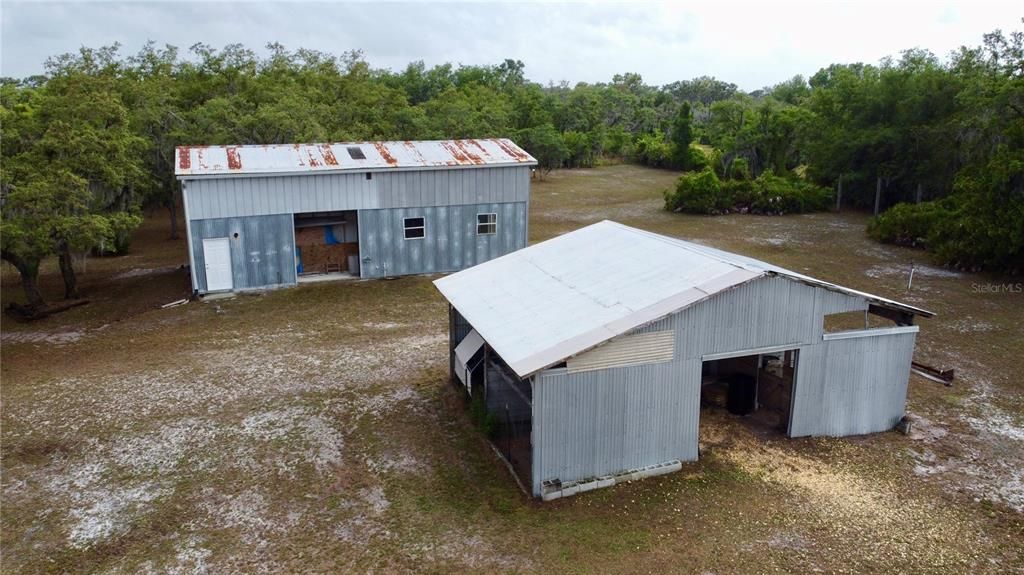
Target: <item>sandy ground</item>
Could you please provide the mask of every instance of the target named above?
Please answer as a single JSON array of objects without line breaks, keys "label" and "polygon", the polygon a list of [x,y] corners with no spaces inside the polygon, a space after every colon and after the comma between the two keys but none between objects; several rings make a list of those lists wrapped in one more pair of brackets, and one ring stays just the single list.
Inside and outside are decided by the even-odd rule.
[{"label": "sandy ground", "polygon": [[[877,244],[864,237],[861,215],[695,218],[660,212],[660,189],[672,183],[672,173],[620,166],[593,171],[567,171],[535,185],[531,219],[533,242],[605,217],[752,255],[804,272],[934,309],[941,315],[922,326],[916,358],[958,371],[954,388],[913,378],[908,408],[916,420],[911,436],[889,433],[857,438],[791,440],[718,412],[702,413],[701,459],[677,474],[603,490],[546,505],[525,498],[468,420],[464,403],[446,381],[447,309],[426,278],[313,285],[162,310],[157,306],[182,297],[181,243],[164,241],[159,221],[147,222],[132,256],[91,261],[83,283],[93,303],[35,324],[2,324],[2,565],[8,573],[439,572],[680,572],[713,573],[814,572],[1003,573],[1024,571],[1024,485],[1024,425],[1020,379],[1024,310],[1019,294],[978,294],[971,286],[999,280],[931,266],[921,253]],[[841,247],[826,257],[807,257],[827,241]],[[50,267],[43,279],[51,294],[59,290],[59,278]],[[16,280],[4,269],[4,298],[16,293]],[[904,289],[911,264],[916,266],[913,290]]]}]

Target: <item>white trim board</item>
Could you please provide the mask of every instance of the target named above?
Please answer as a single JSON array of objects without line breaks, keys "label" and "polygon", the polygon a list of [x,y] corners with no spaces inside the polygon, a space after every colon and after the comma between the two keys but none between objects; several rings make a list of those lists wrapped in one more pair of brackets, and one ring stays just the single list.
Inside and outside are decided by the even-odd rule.
[{"label": "white trim board", "polygon": [[797,350],[806,344],[795,343],[782,345],[748,349],[735,351],[706,354],[701,356],[701,361],[711,361],[723,359],[756,355],[786,351],[790,351]]},{"label": "white trim board", "polygon": [[903,326],[888,328],[878,328],[862,330],[857,330],[828,333],[823,334],[824,341],[871,337],[911,333],[915,333],[919,331],[920,327],[916,325],[910,326]]}]

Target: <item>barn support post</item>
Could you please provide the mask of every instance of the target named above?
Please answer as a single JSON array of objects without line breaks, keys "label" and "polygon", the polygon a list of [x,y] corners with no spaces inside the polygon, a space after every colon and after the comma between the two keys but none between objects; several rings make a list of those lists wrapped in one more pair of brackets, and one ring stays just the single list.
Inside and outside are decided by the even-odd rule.
[{"label": "barn support post", "polygon": [[455,364],[455,348],[457,344],[455,341],[455,316],[454,307],[449,303],[449,380],[454,386],[456,383],[456,378],[454,370]]}]

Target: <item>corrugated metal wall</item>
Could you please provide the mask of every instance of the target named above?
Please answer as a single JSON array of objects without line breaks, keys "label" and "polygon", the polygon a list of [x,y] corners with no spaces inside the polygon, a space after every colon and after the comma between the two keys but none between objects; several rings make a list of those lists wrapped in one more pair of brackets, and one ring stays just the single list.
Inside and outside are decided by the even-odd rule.
[{"label": "corrugated metal wall", "polygon": [[[509,253],[526,246],[527,203],[514,203],[362,210],[359,214],[360,250],[362,260],[361,277],[380,277],[424,273],[456,271]],[[425,217],[425,238],[404,240],[404,218]],[[497,213],[497,229],[494,235],[477,235],[477,213]]]},{"label": "corrugated metal wall", "polygon": [[367,180],[365,173],[345,174],[316,174],[269,177],[235,177],[191,179],[185,181],[188,197],[188,217],[193,220],[230,217],[343,210],[517,202],[528,202],[531,168],[524,166],[494,168],[474,168],[391,172],[372,172],[372,179]]},{"label": "corrugated metal wall", "polygon": [[564,369],[546,370],[536,377],[534,386],[533,443],[533,493],[539,496],[542,481],[556,478],[566,482],[601,476],[671,460],[691,461],[697,458],[701,364],[699,360],[678,360],[672,362],[569,374]]},{"label": "corrugated metal wall", "polygon": [[209,219],[191,222],[191,247],[194,259],[196,287],[201,293],[206,291],[205,263],[202,240],[206,238],[229,238],[234,289],[254,288],[294,283],[296,274],[293,239],[293,219],[290,214],[265,216]]},{"label": "corrugated metal wall", "polygon": [[892,429],[904,414],[911,363],[916,337],[916,327],[907,327],[905,332],[845,339],[829,340],[800,348],[791,419],[790,435],[795,437],[813,435],[842,436],[877,432]]},{"label": "corrugated metal wall", "polygon": [[867,302],[863,299],[819,288],[781,277],[767,277],[757,279],[720,293],[679,312],[637,330],[643,332],[673,329],[681,336],[677,338],[677,356],[684,358],[699,358],[704,355],[783,345],[799,346],[822,340],[824,315],[849,311],[859,311],[867,308]]},{"label": "corrugated metal wall", "polygon": [[556,478],[567,483],[676,459],[693,461],[697,454],[702,356],[781,346],[800,350],[793,414],[793,435],[846,435],[892,428],[903,413],[914,334],[823,341],[823,317],[827,314],[867,309],[866,300],[779,277],[766,277],[749,282],[629,333],[676,332],[674,361],[569,374],[563,367],[538,373],[534,390],[534,493],[539,494],[541,482]]}]

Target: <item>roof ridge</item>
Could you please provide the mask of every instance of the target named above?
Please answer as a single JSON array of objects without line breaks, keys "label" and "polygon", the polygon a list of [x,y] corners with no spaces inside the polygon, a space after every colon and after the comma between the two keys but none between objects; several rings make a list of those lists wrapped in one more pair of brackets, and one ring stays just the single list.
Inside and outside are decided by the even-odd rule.
[{"label": "roof ridge", "polygon": [[418,143],[434,143],[464,141],[495,141],[511,142],[510,138],[450,138],[444,139],[394,140],[392,139],[382,140],[338,141],[313,141],[265,144],[252,143],[236,144],[196,144],[192,145],[184,144],[175,146],[176,149],[183,148],[189,149],[196,148],[259,148],[307,146],[326,146],[341,145],[345,146],[358,145]]},{"label": "roof ridge", "polygon": [[[631,232],[672,245],[703,256],[708,257],[737,268],[749,271],[756,271],[765,272],[765,270],[751,270],[749,266],[740,263],[700,249],[699,244],[695,244],[691,242],[673,237],[644,230],[606,219],[599,223],[608,223],[619,227]],[[767,265],[772,265],[765,262],[763,262]]]}]

